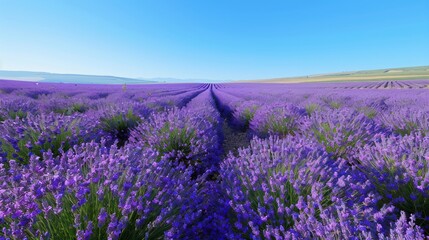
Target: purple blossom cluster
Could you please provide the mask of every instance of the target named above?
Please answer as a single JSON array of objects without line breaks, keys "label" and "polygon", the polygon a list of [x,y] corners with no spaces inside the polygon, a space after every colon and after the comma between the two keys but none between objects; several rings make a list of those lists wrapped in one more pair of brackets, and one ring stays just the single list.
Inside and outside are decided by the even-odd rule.
[{"label": "purple blossom cluster", "polygon": [[215,166],[219,161],[219,148],[218,129],[220,117],[214,106],[209,90],[207,89],[196,97],[192,99],[186,107],[182,108],[175,108],[159,113],[153,113],[144,124],[140,124],[136,129],[131,132],[130,139],[130,144],[139,147],[150,147],[156,149],[160,156],[170,159],[173,162],[181,162],[188,166],[194,166],[199,173]]},{"label": "purple blossom cluster", "polygon": [[419,133],[403,136],[382,136],[379,142],[375,142],[372,146],[367,145],[361,149],[357,155],[361,163],[359,167],[374,186],[380,198],[380,203],[390,203],[403,212],[414,215],[415,222],[420,225],[427,231],[429,230],[429,138]]},{"label": "purple blossom cluster", "polygon": [[94,134],[91,129],[94,129],[94,122],[89,121],[83,117],[78,115],[69,116],[54,114],[55,113],[34,115],[28,112],[26,117],[22,119],[17,118],[4,120],[0,126],[0,130],[2,133],[0,140],[0,153],[4,159],[14,159],[21,163],[27,163],[32,155],[43,157],[43,153],[49,150],[56,156],[77,144],[90,140]]},{"label": "purple blossom cluster", "polygon": [[[2,233],[16,239],[22,239],[26,237],[36,238],[71,239],[76,237],[80,239],[89,239],[90,237],[115,239],[122,238],[140,238],[161,236],[173,226],[178,216],[192,219],[194,214],[193,209],[193,201],[197,202],[198,183],[191,179],[191,171],[182,165],[173,167],[168,160],[163,159],[157,160],[157,153],[147,149],[121,148],[111,147],[109,151],[105,146],[93,142],[77,146],[60,157],[54,158],[51,152],[44,153],[44,160],[40,161],[37,157],[32,157],[28,165],[19,165],[15,160],[10,160],[8,168],[0,164],[2,188],[0,193],[1,205],[0,205]],[[67,231],[63,228],[72,228]]]},{"label": "purple blossom cluster", "polygon": [[302,133],[308,128],[310,124],[305,109],[297,107],[291,104],[272,104],[274,105],[264,106],[257,110],[250,122],[250,127],[253,132],[258,136],[263,138],[270,135],[274,135],[284,137],[288,135],[294,135]]},{"label": "purple blossom cluster", "polygon": [[[282,139],[271,137],[265,140],[254,138],[249,148],[240,150],[237,157],[231,155],[222,162],[221,176],[223,180],[223,185],[228,197],[234,216],[230,220],[236,232],[240,232],[244,238],[270,238],[274,236],[281,239],[290,235],[289,230],[294,224],[294,218],[298,213],[304,197],[316,195],[319,190],[321,195],[323,190],[328,191],[328,186],[337,185],[338,178],[333,178],[334,172],[340,172],[336,162],[329,159],[323,151],[313,142],[300,138],[289,137]],[[319,204],[326,205],[323,201],[330,201],[329,196],[323,196]]]},{"label": "purple blossom cluster", "polygon": [[[39,84],[8,81],[0,81],[0,239],[386,239],[429,239],[429,96],[426,88],[364,88],[356,83],[266,84],[233,84],[111,85]],[[389,87],[427,84],[423,81],[390,83]],[[227,152],[225,144],[242,140],[240,148]]]}]

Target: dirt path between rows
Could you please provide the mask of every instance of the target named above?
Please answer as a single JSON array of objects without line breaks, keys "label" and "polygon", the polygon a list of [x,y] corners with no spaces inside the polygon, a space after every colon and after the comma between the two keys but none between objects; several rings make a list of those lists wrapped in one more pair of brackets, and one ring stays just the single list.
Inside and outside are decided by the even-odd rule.
[{"label": "dirt path between rows", "polygon": [[224,158],[231,152],[236,156],[237,156],[239,147],[240,148],[244,148],[250,145],[249,135],[248,131],[243,131],[235,129],[231,127],[228,120],[224,119],[222,127],[223,138],[222,147],[224,152],[223,153],[222,158]]},{"label": "dirt path between rows", "polygon": [[239,129],[233,126],[232,122],[233,118],[232,112],[221,108],[219,101],[214,93],[212,89],[211,90],[212,96],[214,100],[216,109],[218,110],[223,120],[221,124],[222,124],[222,134],[221,132],[223,155],[222,153],[221,159],[225,158],[231,151],[235,155],[239,154],[237,149],[246,147],[250,145],[250,135],[248,129]]}]

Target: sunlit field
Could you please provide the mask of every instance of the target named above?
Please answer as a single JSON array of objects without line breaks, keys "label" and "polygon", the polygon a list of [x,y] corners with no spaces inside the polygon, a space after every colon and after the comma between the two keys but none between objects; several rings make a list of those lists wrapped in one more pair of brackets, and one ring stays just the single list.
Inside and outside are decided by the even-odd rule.
[{"label": "sunlit field", "polygon": [[424,239],[429,233],[429,81],[421,80],[372,82],[275,84],[200,84],[96,85],[41,83],[2,81],[0,88],[0,239],[285,239]]}]

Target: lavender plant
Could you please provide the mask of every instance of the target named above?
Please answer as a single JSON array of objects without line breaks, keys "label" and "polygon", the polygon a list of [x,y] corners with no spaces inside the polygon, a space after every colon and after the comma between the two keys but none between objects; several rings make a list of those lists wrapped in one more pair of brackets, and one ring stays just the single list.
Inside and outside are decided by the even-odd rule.
[{"label": "lavender plant", "polygon": [[160,157],[165,156],[173,161],[182,162],[189,166],[207,167],[212,165],[215,160],[211,154],[213,153],[212,149],[216,150],[218,142],[216,132],[214,127],[206,118],[196,115],[196,113],[186,109],[181,110],[177,109],[173,109],[166,112],[155,114],[151,116],[146,124],[139,125],[135,130],[131,132],[130,143],[137,146],[146,147],[150,147],[157,150]]},{"label": "lavender plant", "polygon": [[233,113],[236,124],[244,128],[248,128],[255,114],[255,113],[259,107],[257,102],[247,101],[236,107]]},{"label": "lavender plant", "polygon": [[142,238],[157,239],[163,237],[165,233],[175,225],[175,219],[179,216],[185,216],[192,217],[192,208],[193,198],[197,196],[197,185],[190,178],[191,172],[182,166],[173,167],[167,159],[156,160],[157,154],[149,149],[118,149],[113,146],[109,151],[105,146],[94,143],[89,143],[81,146],[77,146],[59,158],[54,158],[50,152],[44,154],[44,161],[40,162],[33,156],[28,166],[17,165],[15,161],[11,160],[10,165],[10,170],[6,171],[0,164],[2,187],[0,194],[2,201],[0,208],[1,218],[0,225],[2,229],[0,236],[21,239],[25,238],[84,239],[131,239]]},{"label": "lavender plant", "polygon": [[14,120],[17,118],[22,119],[26,118],[28,113],[34,114],[38,114],[37,104],[33,101],[26,99],[11,97],[12,98],[7,98],[3,99],[0,102],[0,121],[5,121],[3,120],[10,119]]},{"label": "lavender plant", "polygon": [[353,154],[361,147],[372,142],[376,134],[384,132],[382,128],[372,120],[368,118],[364,115],[355,111],[347,109],[342,109],[340,110],[334,110],[323,112],[319,112],[311,117],[311,128],[315,138],[319,143],[323,145],[326,151],[331,154],[336,159],[340,158],[349,160],[350,164],[354,162]]},{"label": "lavender plant", "polygon": [[270,135],[275,135],[280,137],[284,137],[288,135],[292,135],[293,136],[300,133],[303,133],[308,126],[308,121],[305,115],[305,110],[299,108],[288,104],[283,104],[279,106],[273,105],[266,107],[260,108],[256,113],[251,123],[251,129],[260,137],[266,137]]},{"label": "lavender plant", "polygon": [[125,112],[114,113],[110,115],[104,114],[108,116],[103,116],[100,120],[101,128],[112,137],[112,141],[118,141],[117,143],[119,147],[124,146],[130,135],[130,132],[139,125],[142,121],[140,117],[134,114],[132,109],[127,110],[129,111]]},{"label": "lavender plant", "polygon": [[408,135],[417,132],[426,136],[429,132],[429,113],[419,109],[409,108],[401,108],[399,109],[393,109],[393,111],[386,112],[382,117],[382,122],[386,127],[390,129],[395,133],[402,136]]},{"label": "lavender plant", "polygon": [[83,122],[81,118],[74,116],[62,116],[54,114],[43,114],[34,116],[30,115],[21,120],[19,119],[14,120],[10,119],[3,122],[0,126],[1,131],[3,134],[0,138],[1,147],[0,151],[5,159],[14,159],[21,163],[27,164],[31,156],[35,155],[39,157],[43,157],[43,153],[49,150],[56,156],[60,155],[62,151],[66,151],[76,144],[83,142],[90,133],[90,131],[85,131],[84,127],[91,127]]},{"label": "lavender plant", "polygon": [[277,234],[279,238],[287,238],[289,229],[294,225],[294,215],[298,214],[300,209],[299,204],[308,196],[313,194],[313,185],[325,185],[320,190],[323,196],[319,203],[324,206],[330,204],[330,195],[335,193],[327,187],[336,184],[337,179],[332,178],[338,167],[334,161],[330,160],[316,144],[308,140],[290,137],[281,140],[273,137],[266,140],[253,139],[249,148],[240,150],[238,158],[230,155],[222,164],[221,171],[222,183],[228,197],[232,212],[229,218],[235,232],[245,238],[270,238],[271,234]]},{"label": "lavender plant", "polygon": [[371,146],[367,145],[359,151],[359,159],[361,163],[359,167],[375,187],[378,193],[381,197],[380,204],[392,204],[400,211],[404,212],[409,216],[413,215],[415,219],[415,223],[421,226],[427,233],[429,230],[429,172],[429,138],[417,133],[403,137],[393,136],[388,137],[383,136],[380,141]]}]

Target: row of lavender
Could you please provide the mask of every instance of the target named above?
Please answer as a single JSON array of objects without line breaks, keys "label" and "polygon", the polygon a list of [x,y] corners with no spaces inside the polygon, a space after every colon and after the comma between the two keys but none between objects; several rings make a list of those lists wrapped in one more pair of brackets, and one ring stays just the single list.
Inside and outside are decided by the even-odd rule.
[{"label": "row of lavender", "polygon": [[255,137],[248,148],[239,150],[238,157],[231,154],[221,164],[222,185],[235,218],[230,218],[234,232],[240,232],[242,237],[253,239],[315,239],[423,239],[429,232],[429,95],[427,90],[338,90],[327,84],[274,85],[230,84],[214,86],[214,93],[221,107],[232,116],[231,123]]},{"label": "row of lavender", "polygon": [[[79,94],[73,95],[68,94],[73,85],[58,89],[62,85],[51,85],[51,89],[32,97],[40,85],[32,86],[24,84],[13,87],[3,87],[1,95],[0,154],[0,239],[88,239],[197,238],[208,232],[207,224],[218,220],[211,217],[217,214],[217,204],[211,194],[220,189],[211,179],[215,178],[218,171],[220,150],[219,127],[220,116],[215,108],[208,85],[190,85],[158,86],[153,94],[148,93],[152,87],[128,86],[117,86],[117,90],[105,89],[111,93],[101,98],[91,98],[101,90],[87,90],[85,86],[78,87]],[[213,227],[212,234],[218,234],[217,228]]]},{"label": "row of lavender", "polygon": [[2,151],[3,158],[13,158],[21,162],[27,162],[33,154],[41,157],[43,152],[51,148],[55,156],[59,154],[59,149],[66,151],[74,145],[93,140],[98,142],[104,137],[110,144],[117,140],[122,147],[129,136],[130,129],[136,126],[153,112],[160,112],[173,107],[182,107],[208,87],[207,85],[187,85],[188,90],[183,90],[184,86],[178,85],[178,89],[161,87],[155,92],[151,93],[152,84],[145,88],[138,86],[130,86],[128,90],[118,86],[114,89],[92,89],[87,86],[81,86],[76,89],[62,85],[53,84],[29,86],[26,82],[12,88],[6,86],[2,88],[3,93],[0,103],[0,112],[1,130],[3,134]]}]

